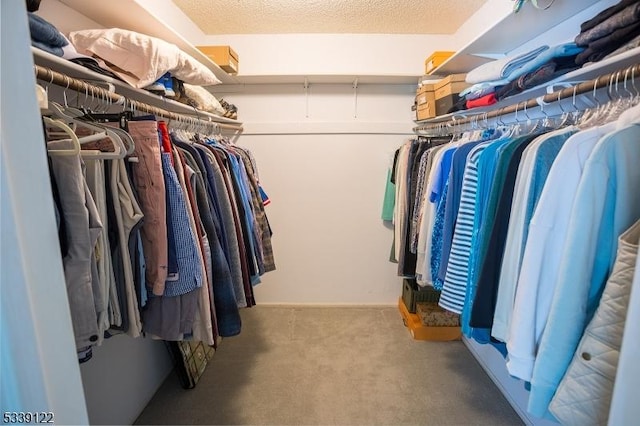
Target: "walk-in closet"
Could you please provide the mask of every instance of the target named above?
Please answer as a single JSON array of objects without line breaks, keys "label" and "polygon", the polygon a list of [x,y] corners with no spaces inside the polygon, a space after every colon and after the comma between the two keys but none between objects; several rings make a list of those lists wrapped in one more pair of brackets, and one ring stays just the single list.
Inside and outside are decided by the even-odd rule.
[{"label": "walk-in closet", "polygon": [[632,425],[638,422],[640,328],[640,0],[275,1],[167,0],[10,0],[1,2],[0,237],[0,399],[4,424],[415,425]]}]

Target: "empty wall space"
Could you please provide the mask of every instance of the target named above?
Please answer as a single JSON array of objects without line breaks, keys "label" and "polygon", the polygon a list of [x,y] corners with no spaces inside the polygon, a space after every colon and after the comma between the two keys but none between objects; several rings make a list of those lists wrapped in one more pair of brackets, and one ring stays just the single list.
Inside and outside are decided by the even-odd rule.
[{"label": "empty wall space", "polygon": [[245,123],[245,132],[238,140],[239,144],[250,149],[257,159],[261,183],[272,201],[266,209],[274,233],[273,241],[277,270],[265,275],[256,289],[257,304],[394,304],[400,294],[400,281],[396,274],[396,265],[388,262],[393,236],[389,225],[380,219],[387,170],[395,151],[410,135],[410,106],[413,101],[414,87],[405,85],[361,85],[355,90],[351,84],[312,84],[306,93],[303,85],[247,85],[241,90],[223,95],[226,100],[238,106],[240,119]]}]

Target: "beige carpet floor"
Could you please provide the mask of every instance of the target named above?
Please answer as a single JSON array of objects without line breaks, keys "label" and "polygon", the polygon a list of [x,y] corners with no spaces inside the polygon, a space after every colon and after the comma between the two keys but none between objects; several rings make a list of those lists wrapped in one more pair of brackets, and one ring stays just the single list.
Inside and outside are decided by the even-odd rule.
[{"label": "beige carpet floor", "polygon": [[174,372],[169,376],[137,420],[137,424],[285,425],[521,425],[522,421],[466,348],[462,342],[423,342],[412,340],[396,307],[258,307],[242,310],[243,330],[240,335],[223,341],[196,388],[191,390],[182,390]]}]

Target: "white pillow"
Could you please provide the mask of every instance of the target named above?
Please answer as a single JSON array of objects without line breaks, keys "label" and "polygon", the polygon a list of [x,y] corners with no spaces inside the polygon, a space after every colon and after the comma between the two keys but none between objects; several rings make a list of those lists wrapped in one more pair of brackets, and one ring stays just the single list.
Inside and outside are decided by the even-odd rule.
[{"label": "white pillow", "polygon": [[175,77],[188,83],[206,86],[222,83],[207,67],[181,50],[175,45],[160,39],[131,31],[115,28],[74,31],[69,34],[69,39],[80,53],[101,58],[105,61],[112,71],[134,87],[143,88],[153,83],[168,71]]},{"label": "white pillow", "polygon": [[223,116],[225,111],[216,97],[203,87],[184,83],[185,95],[196,103],[196,108],[205,111],[212,113],[216,115]]}]

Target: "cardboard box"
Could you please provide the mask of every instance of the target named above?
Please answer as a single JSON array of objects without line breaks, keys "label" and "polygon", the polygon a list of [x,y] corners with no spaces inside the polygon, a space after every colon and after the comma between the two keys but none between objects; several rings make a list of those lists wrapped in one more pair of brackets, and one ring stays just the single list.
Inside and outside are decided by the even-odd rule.
[{"label": "cardboard box", "polygon": [[237,74],[239,69],[239,58],[236,52],[228,46],[198,46],[196,47],[225,71],[230,74]]},{"label": "cardboard box", "polygon": [[430,327],[460,327],[460,315],[448,311],[440,307],[437,302],[421,302],[416,304],[416,313],[420,318],[423,325]]},{"label": "cardboard box", "polygon": [[455,54],[455,52],[449,51],[436,51],[425,60],[425,74],[429,74],[432,72],[449,58]]},{"label": "cardboard box", "polygon": [[416,106],[416,120],[422,120],[435,117],[436,116],[435,101],[435,94],[434,90],[435,86],[432,84],[424,84],[418,88],[416,92],[415,104]]},{"label": "cardboard box", "polygon": [[427,326],[423,324],[419,315],[409,312],[401,297],[398,302],[399,309],[403,322],[408,329],[412,337],[416,340],[445,341],[459,340],[461,337],[461,328],[458,326],[454,327],[446,326]]},{"label": "cardboard box", "polygon": [[466,74],[453,74],[443,79],[434,85],[435,87],[435,110],[437,115],[442,115],[447,114],[448,110],[456,103],[458,102],[459,98],[458,94],[471,85],[465,82]]}]

